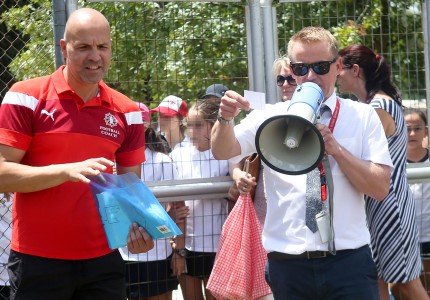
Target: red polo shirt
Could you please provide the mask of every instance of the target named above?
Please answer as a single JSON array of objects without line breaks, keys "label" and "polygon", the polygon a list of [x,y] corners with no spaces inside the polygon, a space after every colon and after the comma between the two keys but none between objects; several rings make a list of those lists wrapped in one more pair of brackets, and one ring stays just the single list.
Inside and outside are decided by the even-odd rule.
[{"label": "red polo shirt", "polygon": [[[84,103],[82,99],[73,92],[66,82],[63,75],[64,65],[51,75],[15,83],[6,95],[0,108],[0,143],[26,151],[22,164],[37,166],[78,162],[91,158],[102,157],[116,161],[118,165],[128,167],[141,164],[144,160],[144,129],[140,110],[128,97],[110,88],[103,81],[99,83],[100,94]],[[67,182],[55,187],[34,193],[17,193],[13,204],[13,228],[11,248],[19,252],[44,257],[63,259],[84,259],[97,257],[110,252],[102,225],[89,185],[79,182]]]}]

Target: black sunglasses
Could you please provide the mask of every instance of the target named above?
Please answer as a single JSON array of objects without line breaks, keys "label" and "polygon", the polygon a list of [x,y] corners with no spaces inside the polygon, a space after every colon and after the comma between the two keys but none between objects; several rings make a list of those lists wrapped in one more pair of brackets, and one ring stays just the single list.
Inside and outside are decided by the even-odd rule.
[{"label": "black sunglasses", "polygon": [[296,81],[291,74],[285,77],[281,75],[278,75],[277,78],[277,84],[280,88],[281,87],[284,85],[285,81],[286,80],[288,84],[292,86],[296,86],[297,85]]},{"label": "black sunglasses", "polygon": [[330,61],[322,61],[310,64],[304,63],[290,63],[291,68],[294,75],[299,76],[304,76],[309,73],[310,67],[316,74],[320,75],[324,75],[327,74],[330,70],[330,65],[337,61],[337,57]]}]

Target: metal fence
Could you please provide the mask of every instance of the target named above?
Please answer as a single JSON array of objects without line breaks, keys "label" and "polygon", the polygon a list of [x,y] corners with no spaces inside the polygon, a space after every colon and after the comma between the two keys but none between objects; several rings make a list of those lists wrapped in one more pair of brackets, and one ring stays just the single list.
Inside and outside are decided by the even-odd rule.
[{"label": "metal fence", "polygon": [[[111,68],[105,80],[111,86],[123,92],[135,100],[154,108],[166,95],[176,95],[192,103],[203,93],[206,87],[214,83],[221,83],[241,93],[246,89],[266,92],[266,102],[274,103],[280,99],[271,70],[273,61],[277,56],[286,52],[286,45],[292,34],[304,26],[313,25],[323,26],[334,33],[342,47],[352,43],[366,44],[385,57],[391,65],[394,80],[402,92],[406,106],[419,106],[426,108],[430,97],[428,47],[430,1],[423,2],[415,0],[350,0],[328,1],[237,1],[109,1],[39,0],[2,0],[0,6],[0,100],[14,81],[50,74],[62,61],[58,47],[68,13],[81,6],[91,7],[102,11],[111,23],[113,43],[113,59]],[[219,189],[224,183],[213,183]],[[197,187],[190,186],[190,194]]]}]

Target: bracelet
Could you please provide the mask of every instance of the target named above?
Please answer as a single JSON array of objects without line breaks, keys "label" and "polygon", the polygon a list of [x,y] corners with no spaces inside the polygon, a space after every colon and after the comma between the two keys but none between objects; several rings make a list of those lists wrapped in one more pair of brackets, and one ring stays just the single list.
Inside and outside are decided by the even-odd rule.
[{"label": "bracelet", "polygon": [[234,116],[232,119],[228,120],[224,119],[221,115],[220,112],[218,112],[217,119],[220,124],[225,125],[229,125],[234,124]]}]

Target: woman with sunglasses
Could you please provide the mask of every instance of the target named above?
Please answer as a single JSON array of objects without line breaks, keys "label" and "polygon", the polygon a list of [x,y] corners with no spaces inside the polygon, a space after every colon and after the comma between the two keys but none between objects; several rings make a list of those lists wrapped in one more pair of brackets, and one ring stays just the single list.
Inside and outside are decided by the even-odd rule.
[{"label": "woman with sunglasses", "polygon": [[381,300],[389,299],[388,283],[396,283],[396,288],[404,299],[430,299],[423,287],[419,278],[422,266],[420,256],[417,229],[415,222],[415,205],[412,193],[409,188],[406,173],[407,130],[402,108],[400,93],[392,81],[390,67],[383,57],[375,53],[367,47],[360,45],[351,45],[339,51],[341,58],[341,68],[337,83],[341,92],[354,94],[360,102],[368,103],[375,108],[383,125],[388,142],[389,150],[394,166],[391,176],[390,191],[383,201],[378,201],[369,196],[365,196],[365,202],[368,224],[371,236],[372,255],[377,266],[379,279],[378,283]]},{"label": "woman with sunglasses", "polygon": [[281,56],[274,61],[273,70],[276,79],[277,85],[281,92],[282,101],[286,101],[291,99],[294,92],[296,88],[297,84],[295,80],[292,75],[291,71],[289,67],[290,61],[287,56]]}]

